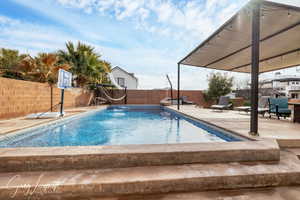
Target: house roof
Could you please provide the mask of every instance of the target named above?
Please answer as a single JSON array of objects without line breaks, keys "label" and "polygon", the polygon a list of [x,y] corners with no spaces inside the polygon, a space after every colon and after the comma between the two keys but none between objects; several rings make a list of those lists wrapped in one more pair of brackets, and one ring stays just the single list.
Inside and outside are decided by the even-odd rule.
[{"label": "house roof", "polygon": [[118,66],[117,66],[113,68],[112,71],[118,69],[122,71],[130,76],[138,81],[138,78],[134,76],[134,73],[130,73]]},{"label": "house roof", "polygon": [[179,64],[229,71],[251,73],[251,67],[252,27],[252,16],[253,4],[258,1],[261,2],[261,12],[260,51],[260,56],[259,73],[267,72],[300,65],[300,7],[276,3],[265,0],[252,0],[247,4],[222,26],[206,40],[181,60],[180,59]]},{"label": "house roof", "polygon": [[280,77],[274,77],[276,78],[266,80],[266,82],[280,82],[295,81],[300,81],[300,77],[298,76],[284,76]]}]

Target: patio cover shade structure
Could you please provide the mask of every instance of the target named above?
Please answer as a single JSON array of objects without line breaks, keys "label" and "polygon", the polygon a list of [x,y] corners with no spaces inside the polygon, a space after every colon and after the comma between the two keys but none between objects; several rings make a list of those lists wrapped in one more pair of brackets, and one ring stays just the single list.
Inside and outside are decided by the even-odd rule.
[{"label": "patio cover shade structure", "polygon": [[178,93],[180,89],[180,65],[186,65],[226,71],[251,73],[252,92],[251,99],[252,104],[251,115],[251,132],[257,134],[257,112],[258,90],[258,77],[259,73],[268,72],[296,66],[300,65],[300,7],[277,3],[264,0],[252,0],[247,4],[207,39],[190,53],[178,62]]}]

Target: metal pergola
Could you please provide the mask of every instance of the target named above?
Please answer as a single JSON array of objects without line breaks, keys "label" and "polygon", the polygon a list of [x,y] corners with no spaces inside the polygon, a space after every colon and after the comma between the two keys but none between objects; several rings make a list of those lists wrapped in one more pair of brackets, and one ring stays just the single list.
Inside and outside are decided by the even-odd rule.
[{"label": "metal pergola", "polygon": [[300,65],[300,7],[263,0],[252,0],[247,4],[207,39],[181,60],[178,63],[178,111],[180,108],[179,100],[180,94],[180,66],[183,65],[235,72],[251,73],[251,118],[250,133],[254,135],[258,135],[258,79],[260,73],[268,72],[296,66]]}]

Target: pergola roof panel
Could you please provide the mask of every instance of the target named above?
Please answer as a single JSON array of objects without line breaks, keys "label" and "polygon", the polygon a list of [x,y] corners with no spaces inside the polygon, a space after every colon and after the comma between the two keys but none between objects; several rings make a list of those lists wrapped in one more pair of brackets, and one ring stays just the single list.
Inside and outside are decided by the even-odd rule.
[{"label": "pergola roof panel", "polygon": [[[178,63],[182,64],[230,71],[243,72],[250,72],[251,58],[251,10],[252,2],[250,2],[210,37],[187,56]],[[281,69],[292,66],[300,65],[300,54],[298,53],[300,46],[300,8],[281,4],[273,3],[266,1],[262,1],[261,12],[261,34],[260,57],[260,72],[264,72]]]}]

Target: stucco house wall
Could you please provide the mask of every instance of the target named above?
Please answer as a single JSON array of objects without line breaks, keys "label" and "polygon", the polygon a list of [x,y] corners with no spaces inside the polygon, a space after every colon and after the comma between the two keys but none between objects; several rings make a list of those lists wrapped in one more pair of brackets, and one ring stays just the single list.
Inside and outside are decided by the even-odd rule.
[{"label": "stucco house wall", "polygon": [[118,82],[117,78],[124,78],[125,82],[125,87],[126,85],[127,89],[137,89],[138,87],[138,79],[132,75],[121,68],[120,67],[116,67],[112,69],[112,73],[116,81],[117,82]]}]

